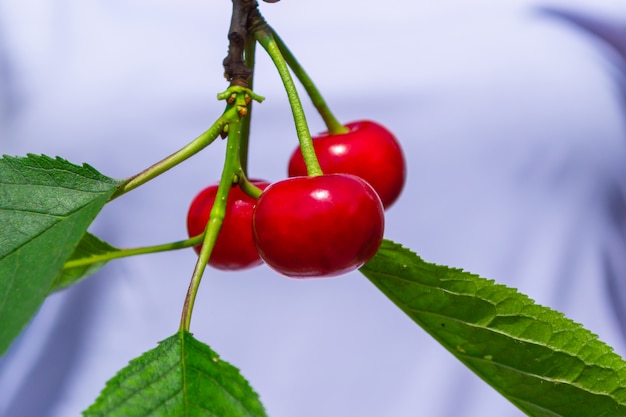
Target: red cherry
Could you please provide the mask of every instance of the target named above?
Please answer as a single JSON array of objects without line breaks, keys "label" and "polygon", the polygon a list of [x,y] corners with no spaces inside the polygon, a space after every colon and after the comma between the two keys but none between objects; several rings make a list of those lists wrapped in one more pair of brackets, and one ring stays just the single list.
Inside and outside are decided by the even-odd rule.
[{"label": "red cherry", "polygon": [[[331,135],[327,131],[313,138],[314,149],[323,172],[327,174],[334,173],[345,173],[355,175],[367,181],[378,193],[385,208],[391,206],[399,196],[403,188],[406,175],[405,160],[399,143],[392,133],[380,124],[370,121],[358,121],[344,125],[350,129],[348,133]],[[287,173],[291,177],[307,175],[306,167],[299,147],[291,156]]]},{"label": "red cherry", "polygon": [[[243,192],[239,186],[233,186],[229,193],[224,221],[208,263],[215,268],[226,270],[239,270],[254,267],[262,263],[253,241],[251,223],[252,214],[256,200]],[[202,190],[193,200],[188,211],[187,220],[188,233],[190,237],[203,233],[210,216],[210,212],[213,206],[219,184],[214,184]],[[253,184],[262,189],[266,188],[269,184],[260,180],[250,180]],[[193,248],[199,253],[202,245]]]},{"label": "red cherry", "polygon": [[384,210],[379,197],[371,186],[358,177],[346,174],[331,174],[311,177],[294,177],[271,184],[263,193],[257,202],[252,219],[254,240],[259,254],[268,265],[280,273],[294,278],[329,277],[345,273],[360,267],[376,253],[383,239],[384,225]]}]

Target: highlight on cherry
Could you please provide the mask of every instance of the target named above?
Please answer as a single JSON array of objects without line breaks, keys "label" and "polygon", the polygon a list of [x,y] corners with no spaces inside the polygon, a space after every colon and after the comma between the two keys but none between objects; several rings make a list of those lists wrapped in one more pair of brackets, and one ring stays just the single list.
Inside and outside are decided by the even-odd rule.
[{"label": "highlight on cherry", "polygon": [[372,187],[359,177],[346,174],[326,174],[328,175],[295,177],[274,183],[261,194],[253,213],[253,237],[260,256],[271,268],[289,277],[300,278],[334,276],[349,272],[361,266],[374,255],[382,243],[384,228],[384,216],[382,202]]}]

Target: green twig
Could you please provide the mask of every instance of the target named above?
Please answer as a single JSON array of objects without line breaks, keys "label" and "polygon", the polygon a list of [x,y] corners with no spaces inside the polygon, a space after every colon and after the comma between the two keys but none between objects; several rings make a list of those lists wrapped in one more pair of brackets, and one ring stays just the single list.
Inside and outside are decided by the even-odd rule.
[{"label": "green twig", "polygon": [[[240,147],[240,161],[243,172],[247,174],[250,133],[251,119],[253,107],[253,103],[251,101],[248,107],[248,115],[242,121],[242,131]],[[244,60],[245,66],[251,70],[250,76],[248,80],[248,86],[252,91],[253,87],[255,59],[256,40],[252,37],[246,37]]]},{"label": "green twig", "polygon": [[110,201],[144,184],[189,158],[212,143],[220,134],[226,125],[226,117],[223,115],[214,122],[214,123],[209,129],[185,146],[176,152],[139,173],[126,179],[118,188],[108,201]]},{"label": "green twig", "polygon": [[228,139],[224,165],[220,182],[215,199],[205,231],[201,249],[192,276],[185,300],[181,317],[181,330],[189,331],[194,304],[201,280],[212,252],[226,214],[226,205],[231,186],[245,176],[240,166],[240,143],[242,132],[242,120],[247,114],[247,107],[251,99],[252,92],[245,87],[233,86],[228,89],[232,94],[227,94],[228,108],[224,113],[231,115],[228,122]]},{"label": "green twig", "polygon": [[125,249],[121,249],[101,254],[68,261],[64,264],[63,269],[69,269],[99,263],[105,262],[116,259],[146,254],[182,249],[194,246],[200,244],[203,238],[203,235],[199,235],[185,240],[167,243],[158,245]]}]

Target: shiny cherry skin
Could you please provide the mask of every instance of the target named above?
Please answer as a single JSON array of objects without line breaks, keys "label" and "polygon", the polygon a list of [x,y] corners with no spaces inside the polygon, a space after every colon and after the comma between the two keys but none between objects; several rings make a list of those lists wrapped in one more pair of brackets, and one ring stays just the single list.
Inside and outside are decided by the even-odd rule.
[{"label": "shiny cherry skin", "polygon": [[271,184],[260,197],[254,210],[252,222],[254,239],[259,255],[273,269],[289,277],[300,278],[337,276],[358,268],[374,256],[382,242],[384,229],[384,209],[378,195],[370,185],[358,177],[346,174],[329,174],[310,177],[293,177]]},{"label": "shiny cherry skin", "polygon": [[[380,124],[370,121],[356,121],[345,125],[350,131],[342,134],[330,134],[326,132],[313,138],[314,149],[323,172],[327,174],[334,173],[345,173],[355,175],[367,181],[378,193],[385,208],[389,207],[397,200],[404,186],[406,174],[406,167],[404,155],[399,143],[393,134]],[[291,177],[308,175],[300,149],[296,148],[289,161],[288,174]]]},{"label": "shiny cherry skin", "polygon": [[[226,208],[226,215],[208,264],[218,269],[227,270],[240,270],[250,268],[262,264],[253,241],[251,224],[253,209],[257,201],[243,192],[236,184],[230,190]],[[193,200],[189,208],[187,218],[187,227],[189,237],[196,236],[204,232],[207,223],[210,217],[210,212],[213,206],[218,188],[218,184],[213,184],[200,192]],[[270,183],[259,180],[250,180],[253,184],[262,189],[266,188]],[[202,245],[193,247],[198,254]]]}]

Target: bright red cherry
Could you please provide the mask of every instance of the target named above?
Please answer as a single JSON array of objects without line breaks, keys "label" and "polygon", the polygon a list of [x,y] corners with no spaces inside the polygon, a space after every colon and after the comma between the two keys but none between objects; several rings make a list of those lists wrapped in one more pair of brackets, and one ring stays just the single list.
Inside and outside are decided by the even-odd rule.
[{"label": "bright red cherry", "polygon": [[328,277],[345,273],[360,267],[376,253],[383,239],[384,225],[384,210],[379,197],[372,187],[359,177],[346,174],[330,174],[318,176],[290,178],[271,184],[263,193],[257,202],[252,219],[254,239],[259,255],[270,267],[287,276],[295,278]]},{"label": "bright red cherry", "polygon": [[[215,268],[226,270],[239,270],[253,267],[262,263],[253,241],[251,223],[252,215],[256,200],[243,192],[239,186],[233,186],[230,191],[226,207],[226,213],[221,230],[208,263]],[[219,184],[214,184],[202,190],[193,200],[188,211],[187,220],[188,233],[190,237],[203,233],[210,217],[210,212],[213,206]],[[251,180],[255,185],[263,190],[269,185],[266,181]],[[202,244],[193,248],[199,253]]]},{"label": "bright red cherry", "polygon": [[[314,149],[323,172],[327,174],[334,173],[345,173],[355,175],[367,181],[378,193],[385,208],[391,206],[399,196],[403,188],[406,175],[405,159],[399,143],[393,134],[380,124],[370,121],[358,121],[344,125],[350,129],[348,133],[331,135],[327,131],[313,138]],[[291,156],[287,173],[291,177],[307,175],[306,167],[299,147]]]}]

